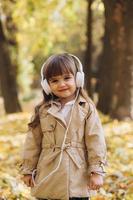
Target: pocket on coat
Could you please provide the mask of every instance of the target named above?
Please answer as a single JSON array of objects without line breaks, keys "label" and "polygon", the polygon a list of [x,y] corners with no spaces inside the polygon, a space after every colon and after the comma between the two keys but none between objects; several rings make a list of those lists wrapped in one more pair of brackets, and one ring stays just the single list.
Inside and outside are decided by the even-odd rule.
[{"label": "pocket on coat", "polygon": [[87,162],[86,161],[84,149],[78,148],[71,148],[73,149],[68,149],[68,151],[70,154],[71,156],[72,154],[72,159],[76,165],[82,168],[86,168],[87,166]]},{"label": "pocket on coat", "polygon": [[40,120],[41,127],[43,135],[43,144],[55,144],[55,136],[54,132],[56,127],[56,121],[53,116],[52,116],[48,114],[49,115],[45,115],[45,117],[41,117]]},{"label": "pocket on coat", "polygon": [[41,117],[40,120],[40,121],[42,132],[46,133],[44,132],[50,132],[54,131],[54,130],[56,126],[56,121],[53,116],[47,115],[45,117]]}]

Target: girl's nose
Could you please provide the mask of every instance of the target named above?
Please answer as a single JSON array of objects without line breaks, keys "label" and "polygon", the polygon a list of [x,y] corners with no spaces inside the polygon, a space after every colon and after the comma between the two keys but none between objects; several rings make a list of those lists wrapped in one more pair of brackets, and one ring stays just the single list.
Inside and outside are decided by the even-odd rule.
[{"label": "girl's nose", "polygon": [[61,87],[65,86],[65,84],[64,80],[60,80],[59,83],[60,88]]}]

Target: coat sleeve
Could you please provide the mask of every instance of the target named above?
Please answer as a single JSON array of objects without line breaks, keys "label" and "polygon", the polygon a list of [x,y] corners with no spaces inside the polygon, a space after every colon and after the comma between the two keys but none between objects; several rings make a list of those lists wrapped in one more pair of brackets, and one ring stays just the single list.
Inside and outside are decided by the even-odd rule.
[{"label": "coat sleeve", "polygon": [[33,170],[36,169],[36,168],[40,154],[41,150],[42,134],[41,128],[39,123],[39,125],[33,129],[29,131],[28,132],[26,136],[26,138],[23,146],[22,155],[22,162],[20,170],[22,174],[32,174]]},{"label": "coat sleeve", "polygon": [[106,146],[105,142],[104,133],[97,111],[94,104],[90,103],[90,106],[89,113],[86,119],[85,132],[85,141],[87,149],[88,165],[88,172],[90,175],[93,171],[95,173],[104,174],[105,173],[105,169],[104,167],[106,164]]}]

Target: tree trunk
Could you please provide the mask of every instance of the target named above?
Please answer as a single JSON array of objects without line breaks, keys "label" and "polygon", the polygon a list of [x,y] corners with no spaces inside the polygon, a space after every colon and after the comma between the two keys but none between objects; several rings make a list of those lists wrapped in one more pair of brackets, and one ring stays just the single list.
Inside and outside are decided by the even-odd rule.
[{"label": "tree trunk", "polygon": [[114,1],[110,1],[104,0],[106,21],[105,24],[105,37],[108,40],[104,44],[104,49],[101,64],[100,86],[99,97],[98,108],[103,112],[119,119],[132,118],[133,116],[132,112],[133,100],[132,88],[133,84],[133,56],[132,58],[133,52],[133,24],[132,20],[133,15],[132,11],[133,7],[133,1],[131,0],[123,1],[125,0]]},{"label": "tree trunk", "polygon": [[84,66],[85,78],[85,85],[88,92],[91,97],[92,97],[91,81],[91,75],[92,77],[91,70],[91,63],[92,53],[91,55],[92,49],[92,12],[91,7],[93,0],[87,0],[88,4],[87,11],[87,32],[86,34],[87,38],[87,42],[85,55],[84,64],[85,68]]},{"label": "tree trunk", "polygon": [[4,105],[6,113],[10,113],[19,112],[21,111],[21,109],[18,98],[17,91],[17,87],[15,75],[14,68],[12,64],[8,47],[8,43],[5,37],[2,25],[2,23],[0,20],[0,80],[1,92],[4,99]]},{"label": "tree trunk", "polygon": [[114,70],[113,65],[114,58],[113,53],[111,41],[112,41],[112,25],[113,27],[112,20],[112,2],[110,1],[107,2],[106,0],[104,1],[105,11],[105,30],[103,40],[103,51],[101,56],[99,60],[100,65],[99,63],[98,81],[98,90],[99,98],[97,106],[97,108],[103,112],[104,114],[108,114],[110,111],[110,109],[112,101],[112,90],[114,81],[113,70]]},{"label": "tree trunk", "polygon": [[115,67],[117,67],[117,72],[118,82],[116,81],[113,98],[111,114],[113,117],[117,117],[118,119],[131,118],[133,119],[133,91],[132,93],[133,87],[133,20],[130,19],[133,19],[133,1],[131,0],[121,0],[120,2],[115,4],[115,10],[113,18],[115,22],[116,26],[116,31],[114,35],[114,44],[118,44],[116,45],[118,46],[114,45],[114,51],[116,52],[117,58],[116,62],[114,66]]}]

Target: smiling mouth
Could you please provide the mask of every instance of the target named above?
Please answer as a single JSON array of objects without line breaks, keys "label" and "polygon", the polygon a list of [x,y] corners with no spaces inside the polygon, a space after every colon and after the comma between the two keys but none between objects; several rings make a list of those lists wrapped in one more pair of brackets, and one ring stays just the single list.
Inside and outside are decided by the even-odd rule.
[{"label": "smiling mouth", "polygon": [[68,90],[68,88],[64,89],[58,90],[60,92]]}]

